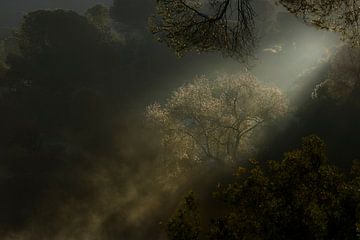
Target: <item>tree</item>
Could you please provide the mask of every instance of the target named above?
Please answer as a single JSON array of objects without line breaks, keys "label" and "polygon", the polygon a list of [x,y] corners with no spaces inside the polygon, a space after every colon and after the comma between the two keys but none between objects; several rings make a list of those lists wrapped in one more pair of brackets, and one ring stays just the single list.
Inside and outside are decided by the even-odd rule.
[{"label": "tree", "polygon": [[[92,44],[101,39],[101,35],[93,25],[89,23],[85,17],[78,15],[75,11],[57,10],[53,11],[41,10],[31,12],[25,15],[21,26],[17,34],[19,47],[24,55],[24,57],[28,57],[28,54],[36,54],[51,49],[59,48],[59,50],[64,51],[72,44],[79,44],[85,38],[89,38],[89,43]],[[65,28],[60,28],[60,24],[64,24]],[[77,30],[81,29],[81,31]]]},{"label": "tree", "polygon": [[89,22],[87,18],[72,11],[59,10],[51,11],[39,10],[25,15],[23,22],[16,34],[16,42],[19,48],[19,54],[13,54],[7,58],[8,65],[12,69],[9,73],[9,77],[13,85],[16,85],[18,92],[22,87],[28,89],[30,82],[33,90],[43,88],[53,91],[50,95],[65,94],[71,95],[73,90],[78,90],[86,85],[89,86],[109,74],[108,68],[114,65],[116,61],[110,59],[120,55],[120,48],[116,49],[103,41],[105,37],[103,32]]},{"label": "tree", "polygon": [[[254,29],[258,25],[254,19],[257,14],[253,3],[249,0],[199,0],[195,1],[183,0],[159,0],[157,3],[157,9],[155,15],[150,23],[150,29],[157,37],[159,41],[164,42],[170,47],[174,49],[177,54],[181,55],[189,51],[196,51],[200,52],[211,51],[220,51],[226,56],[234,57],[240,59],[246,59],[252,52],[257,41]],[[304,0],[277,0],[274,2],[282,4],[290,13],[303,19],[305,22],[318,28],[341,33],[344,39],[348,41],[355,46],[360,46],[360,5],[359,1],[349,0],[326,0],[322,1]]]},{"label": "tree", "polygon": [[255,45],[254,22],[254,11],[249,0],[208,0],[204,1],[200,0],[193,1],[183,0],[158,0],[156,14],[150,22],[150,28],[153,34],[157,36],[159,40],[166,43],[169,47],[173,48],[178,55],[182,55],[189,51],[195,51],[199,52],[210,51],[219,51],[228,56],[240,58],[246,57],[250,55]]},{"label": "tree", "polygon": [[215,195],[226,204],[227,208],[222,216],[214,219],[208,230],[209,239],[220,240],[253,239],[340,239],[356,239],[359,229],[359,206],[360,202],[359,187],[359,163],[354,164],[352,174],[346,175],[342,173],[335,167],[327,163],[324,143],[315,135],[304,138],[300,148],[286,153],[282,161],[270,161],[264,166],[253,160],[249,168],[240,168],[237,173],[237,181],[227,186],[220,186]]},{"label": "tree", "polygon": [[85,15],[90,23],[92,24],[98,29],[105,34],[108,34],[111,30],[111,22],[110,13],[109,9],[105,6],[99,4],[90,8],[86,11]]},{"label": "tree", "polygon": [[96,27],[103,37],[104,41],[105,42],[110,43],[119,42],[123,42],[123,36],[113,29],[114,24],[110,14],[110,9],[103,5],[99,4],[90,8],[85,12],[85,16],[89,22],[90,23],[94,26]]},{"label": "tree", "polygon": [[286,105],[284,97],[278,89],[262,85],[250,73],[244,73],[240,75],[222,75],[212,80],[202,77],[196,78],[193,83],[188,84],[176,90],[163,106],[156,104],[150,105],[147,109],[147,117],[159,128],[162,135],[162,141],[165,146],[169,146],[175,149],[175,154],[179,159],[197,163],[206,161],[215,162],[234,162],[239,160],[240,154],[248,152],[254,146],[249,146],[251,137],[255,130],[266,123],[278,118],[286,112]]},{"label": "tree", "polygon": [[190,192],[185,198],[183,203],[177,210],[175,214],[170,218],[167,224],[167,233],[170,240],[198,240],[200,232],[200,221],[199,208],[193,192]]},{"label": "tree", "polygon": [[[6,60],[8,68],[1,84],[6,91],[1,90],[6,98],[0,105],[1,110],[6,117],[2,118],[0,123],[3,136],[0,146],[2,153],[9,153],[9,160],[12,156],[11,147],[24,140],[27,149],[45,147],[55,142],[58,145],[64,145],[70,142],[75,142],[81,131],[87,132],[82,136],[93,136],[86,141],[95,142],[95,135],[99,135],[98,122],[106,121],[104,103],[112,91],[106,88],[104,82],[112,82],[113,78],[119,71],[122,57],[120,53],[121,48],[114,43],[108,44],[103,41],[103,34],[84,17],[72,11],[59,10],[51,11],[41,10],[29,13],[25,16],[22,24],[16,33],[16,44],[19,50],[15,52],[11,51]],[[110,101],[105,105],[110,107]],[[9,139],[18,139],[10,142]]]},{"label": "tree", "polygon": [[303,0],[279,0],[280,3],[287,8],[290,12],[303,19],[307,23],[315,26],[321,29],[324,29],[341,33],[342,37],[353,45],[358,46],[360,45],[360,30],[359,26],[360,22],[360,2],[355,0],[327,0],[323,1]]},{"label": "tree", "polygon": [[[1,75],[0,92],[1,97],[0,108],[2,115],[0,122],[0,167],[1,171],[0,184],[1,198],[0,203],[2,215],[0,223],[2,229],[17,230],[25,228],[27,222],[48,221],[47,228],[52,229],[64,215],[59,211],[70,202],[91,202],[92,197],[87,195],[92,184],[83,182],[83,174],[98,164],[96,160],[89,160],[89,156],[104,156],[107,151],[110,160],[112,142],[114,111],[114,105],[118,106],[121,96],[114,80],[120,82],[118,77],[123,63],[120,45],[104,43],[102,33],[84,17],[72,11],[59,10],[51,11],[40,10],[26,14],[16,34],[16,38],[9,38],[7,46],[17,45],[18,51],[10,51],[6,47],[7,68],[3,80]],[[84,161],[88,161],[88,169],[83,168]],[[115,90],[117,98],[110,97]],[[50,205],[41,204],[46,200]],[[51,212],[42,211],[46,208]],[[36,229],[31,235],[35,236]],[[66,221],[71,225],[73,221]],[[53,234],[57,231],[48,231]],[[109,162],[103,163],[105,167]],[[121,82],[122,88],[125,82]]]},{"label": "tree", "polygon": [[332,58],[330,62],[330,69],[326,80],[317,85],[313,93],[313,97],[330,99],[331,100],[335,100],[338,104],[342,104],[349,100],[353,100],[354,103],[360,99],[359,93],[360,85],[360,68],[358,64],[360,60],[360,49],[357,48],[355,49],[348,45],[341,48]]}]

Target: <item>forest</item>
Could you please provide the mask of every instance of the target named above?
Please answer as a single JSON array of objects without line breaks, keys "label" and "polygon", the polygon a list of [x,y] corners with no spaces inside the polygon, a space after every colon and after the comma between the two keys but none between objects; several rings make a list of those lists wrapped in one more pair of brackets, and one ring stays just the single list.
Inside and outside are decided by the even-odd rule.
[{"label": "forest", "polygon": [[0,0],[0,239],[7,240],[299,240],[357,240],[360,236],[360,0],[75,0]]}]

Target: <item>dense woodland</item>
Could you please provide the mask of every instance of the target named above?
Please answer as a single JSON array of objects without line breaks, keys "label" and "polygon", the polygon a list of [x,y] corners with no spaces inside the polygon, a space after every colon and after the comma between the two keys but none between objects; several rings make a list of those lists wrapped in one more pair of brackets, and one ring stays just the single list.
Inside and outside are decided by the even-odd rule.
[{"label": "dense woodland", "polygon": [[196,1],[174,0],[55,1],[37,0],[4,0],[0,6],[0,239],[9,240],[55,239],[64,240],[162,239],[177,240],[215,239],[219,240],[292,239],[360,239],[360,78],[359,1],[330,0],[315,2],[311,0],[204,0]]}]

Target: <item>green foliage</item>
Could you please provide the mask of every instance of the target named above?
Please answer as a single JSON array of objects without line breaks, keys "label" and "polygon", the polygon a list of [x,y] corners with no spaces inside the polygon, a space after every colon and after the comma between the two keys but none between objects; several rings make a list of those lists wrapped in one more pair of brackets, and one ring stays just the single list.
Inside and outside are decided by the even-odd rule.
[{"label": "green foliage", "polygon": [[200,221],[198,205],[194,196],[193,192],[190,192],[185,198],[181,206],[176,212],[169,220],[167,224],[167,233],[170,240],[198,240],[200,231]]},{"label": "green foliage", "polygon": [[209,230],[209,239],[223,240],[248,239],[350,239],[355,239],[359,230],[360,179],[359,162],[354,163],[352,175],[346,176],[335,167],[328,164],[326,160],[324,143],[317,136],[310,136],[303,139],[302,148],[286,153],[282,161],[269,161],[265,167],[252,160],[250,169],[240,168],[237,174],[238,178],[234,183],[224,187],[220,187],[216,194],[228,207],[227,213],[220,217],[213,220]]}]

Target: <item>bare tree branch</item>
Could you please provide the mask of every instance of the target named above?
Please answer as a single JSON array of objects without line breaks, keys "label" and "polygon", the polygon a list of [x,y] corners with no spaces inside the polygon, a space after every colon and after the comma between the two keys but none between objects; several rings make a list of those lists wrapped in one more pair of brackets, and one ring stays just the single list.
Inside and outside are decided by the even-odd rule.
[{"label": "bare tree branch", "polygon": [[360,46],[360,0],[321,0],[316,1],[312,0],[279,0],[280,3],[288,9],[288,11],[303,19],[307,23],[316,27],[340,33],[345,41],[350,42],[354,46]]},{"label": "bare tree branch", "polygon": [[251,55],[255,46],[256,38],[254,32],[254,12],[249,0],[196,0],[192,1],[180,0],[158,0],[156,14],[150,19],[150,28],[153,34],[156,35],[159,41],[164,42],[170,47],[180,56],[189,51],[201,52],[210,51],[220,51],[226,56],[234,57],[240,59],[245,59]]}]

